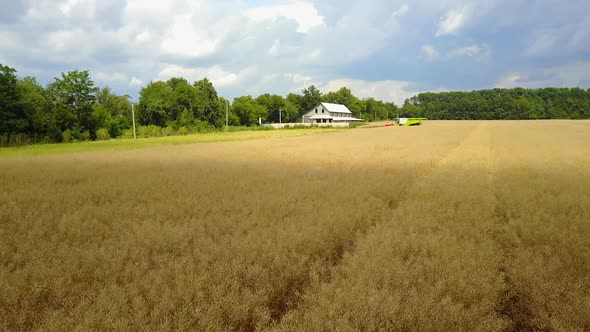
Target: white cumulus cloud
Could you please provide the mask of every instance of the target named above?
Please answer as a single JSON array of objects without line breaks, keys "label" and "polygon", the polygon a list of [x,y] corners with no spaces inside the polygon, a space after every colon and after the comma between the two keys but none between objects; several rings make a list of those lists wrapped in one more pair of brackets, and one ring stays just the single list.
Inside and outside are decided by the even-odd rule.
[{"label": "white cumulus cloud", "polygon": [[497,88],[512,88],[521,86],[525,82],[527,78],[518,73],[511,73],[501,78],[499,82],[496,83],[494,87]]},{"label": "white cumulus cloud", "polygon": [[272,45],[270,49],[269,47],[268,54],[272,56],[276,56],[279,54],[280,48],[280,40],[275,40]]},{"label": "white cumulus cloud", "polygon": [[470,45],[458,48],[453,50],[449,52],[448,56],[451,58],[462,57],[470,57],[475,59],[480,60],[490,55],[490,48],[486,45],[479,45],[473,44],[475,45]]},{"label": "white cumulus cloud", "polygon": [[401,17],[405,15],[406,15],[409,10],[409,6],[406,4],[405,4],[400,7],[400,8],[396,10],[392,13],[392,17],[396,18],[397,17]]},{"label": "white cumulus cloud", "polygon": [[469,19],[471,14],[471,7],[467,6],[461,7],[463,8],[449,10],[441,20],[438,26],[438,29],[435,36],[456,35],[462,29]]},{"label": "white cumulus cloud", "polygon": [[293,3],[274,5],[268,5],[255,8],[246,11],[246,16],[257,22],[265,22],[269,21],[274,23],[280,18],[284,18],[292,20],[298,24],[297,32],[305,33],[318,26],[324,25],[324,18],[320,16],[317,10],[313,4],[308,2],[293,2]]},{"label": "white cumulus cloud", "polygon": [[129,83],[129,85],[135,87],[139,87],[143,86],[143,81],[136,77],[132,77]]},{"label": "white cumulus cloud", "polygon": [[206,77],[217,87],[221,88],[231,86],[245,81],[256,75],[257,69],[254,67],[248,67],[236,72],[227,71],[217,64],[211,67],[185,67],[178,65],[168,65],[159,72],[158,79],[163,80],[167,80],[173,77],[183,77],[190,81],[195,81],[200,80]]},{"label": "white cumulus cloud", "polygon": [[210,31],[194,24],[199,21],[198,17],[189,14],[177,17],[170,27],[168,32],[161,45],[161,52],[176,55],[188,57],[199,57],[213,54],[217,49],[221,41],[221,36],[216,36]]},{"label": "white cumulus cloud", "polygon": [[561,87],[580,87],[584,88],[590,86],[590,61],[576,60],[557,65],[545,67],[533,67],[524,69],[517,72],[510,73],[502,77],[495,85],[496,87],[505,88],[523,87],[528,88]]},{"label": "white cumulus cloud", "polygon": [[108,84],[112,82],[124,82],[128,80],[128,76],[124,73],[118,72],[107,72],[100,71],[92,73],[93,77],[96,81],[104,84]]},{"label": "white cumulus cloud", "polygon": [[370,81],[345,78],[331,80],[324,84],[320,85],[319,89],[325,93],[332,91],[336,91],[343,87],[347,87],[351,89],[352,93],[359,98],[367,98],[372,97],[384,101],[395,102],[396,105],[401,106],[405,100],[419,93],[410,88],[411,83],[406,81],[385,80],[379,81]]},{"label": "white cumulus cloud", "polygon": [[440,53],[435,46],[427,44],[428,45],[423,45],[421,48],[421,54],[427,59],[431,60],[435,60],[440,58]]}]

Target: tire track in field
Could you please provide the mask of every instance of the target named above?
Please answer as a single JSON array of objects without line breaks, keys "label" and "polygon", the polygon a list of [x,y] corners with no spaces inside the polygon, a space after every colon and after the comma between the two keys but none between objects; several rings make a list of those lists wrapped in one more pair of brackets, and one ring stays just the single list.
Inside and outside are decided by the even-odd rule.
[{"label": "tire track in field", "polygon": [[[495,273],[499,263],[495,241],[489,238],[489,233],[494,230],[494,210],[492,186],[490,128],[484,124],[477,124],[461,141],[456,147],[452,148],[430,169],[416,178],[412,185],[406,188],[404,198],[385,211],[380,221],[362,238],[358,239],[353,253],[345,257],[347,264],[341,262],[330,272],[341,276],[333,281],[329,279],[322,280],[307,298],[310,302],[300,311],[295,311],[284,324],[277,326],[277,330],[301,329],[300,321],[319,316],[311,329],[318,328],[318,322],[329,321],[328,326],[334,328],[336,321],[353,323],[354,329],[364,329],[360,315],[363,310],[368,310],[372,328],[378,326],[382,329],[404,329],[431,326],[434,316],[441,320],[438,330],[453,323],[452,311],[436,313],[437,305],[432,305],[438,296],[449,296],[458,291],[457,306],[473,301],[476,305],[480,296],[487,296],[479,309],[467,310],[463,316],[470,320],[465,323],[468,330],[498,330],[506,326],[505,321],[493,314],[495,301],[502,288],[501,278]],[[410,253],[427,254],[421,257],[430,261],[427,268],[437,264],[443,276],[453,271],[453,266],[461,268],[460,277],[485,266],[481,279],[485,284],[477,286],[473,284],[465,285],[467,292],[451,285],[463,279],[459,277],[451,278],[446,292],[429,286],[419,279],[433,277],[421,274],[421,264],[416,265],[413,256],[406,257],[404,253],[387,250],[380,254],[378,248],[383,246],[395,248],[410,248]],[[473,250],[484,249],[482,253],[473,257],[462,252],[459,256],[442,252],[436,253],[437,248],[449,241],[453,244],[452,250],[456,250],[466,239]],[[417,280],[396,279],[394,289],[383,288],[380,280],[358,293],[357,285],[372,284],[370,280],[403,276],[407,274],[416,274]],[[370,308],[382,298],[386,301],[399,296],[402,301],[393,304],[396,311],[375,312]],[[394,266],[402,265],[404,272],[387,272],[382,276],[373,273],[383,269],[375,266],[388,266],[388,259],[396,259]],[[421,321],[412,321],[404,310],[412,310],[413,306],[424,312],[418,317],[432,317]],[[402,289],[406,283],[427,286],[423,291],[426,295]],[[360,311],[347,318],[333,316],[335,312],[343,313],[351,310]],[[404,215],[418,204],[423,208],[412,217]],[[445,219],[455,213],[460,217],[459,221]],[[445,190],[448,176],[452,187],[450,193]],[[441,203],[435,202],[437,195],[445,195]],[[463,261],[468,257],[479,262],[474,265],[468,261]],[[463,296],[472,296],[468,302],[461,302]],[[419,243],[414,244],[408,241],[417,236]],[[350,308],[345,303],[352,304],[358,308]],[[465,195],[463,190],[474,191]],[[396,236],[408,234],[408,238]],[[427,201],[432,194],[433,202]],[[475,229],[471,223],[477,221]],[[483,211],[477,214],[478,207]],[[366,298],[364,294],[373,294]],[[429,222],[423,225],[422,220]]]},{"label": "tire track in field", "polygon": [[501,200],[497,193],[495,195],[496,202],[495,215],[496,215],[497,227],[495,236],[500,248],[503,263],[499,268],[499,274],[503,276],[503,281],[505,287],[500,297],[496,310],[500,316],[504,317],[508,321],[508,325],[504,331],[507,332],[514,332],[521,331],[525,332],[544,331],[550,331],[534,325],[534,314],[530,306],[527,295],[520,291],[518,289],[512,280],[507,262],[511,260],[511,251],[515,249],[512,245],[508,244],[509,240],[507,239],[506,228],[510,222],[510,218],[502,206]]},{"label": "tire track in field", "polygon": [[504,288],[497,304],[496,312],[508,322],[503,332],[515,332],[519,331],[528,332],[548,332],[551,331],[535,324],[535,317],[526,294],[520,291],[512,280],[509,269],[508,262],[512,260],[513,252],[516,249],[515,240],[510,238],[508,232],[510,221],[510,216],[507,210],[497,187],[499,180],[497,179],[498,167],[495,157],[495,147],[493,139],[493,133],[488,131],[486,139],[487,168],[487,185],[490,196],[494,203],[494,209],[493,214],[494,222],[492,232],[499,254],[502,258],[498,267],[498,274],[502,276]]},{"label": "tire track in field", "polygon": [[498,273],[503,277],[504,289],[497,304],[496,312],[507,320],[508,324],[503,332],[550,332],[550,329],[535,324],[535,314],[531,308],[530,301],[527,295],[523,292],[514,284],[510,271],[510,263],[513,259],[514,253],[518,246],[515,242],[520,240],[511,238],[509,233],[511,217],[504,201],[498,188],[501,183],[498,177],[498,167],[497,162],[490,165],[491,175],[491,184],[493,189],[495,226],[493,234],[502,258]]},{"label": "tire track in field", "polygon": [[[354,252],[357,243],[361,241],[380,224],[386,221],[388,216],[394,213],[404,201],[407,194],[415,190],[418,183],[427,177],[437,169],[442,167],[452,159],[454,154],[482,130],[481,124],[469,130],[460,141],[450,148],[428,168],[423,172],[414,176],[412,181],[400,191],[396,198],[402,198],[400,199],[390,198],[382,199],[383,203],[380,215],[373,217],[366,227],[360,230],[359,235],[345,241],[335,248],[334,253],[327,260],[330,264],[329,271],[325,274],[318,277],[317,281],[324,283],[328,283],[331,279],[333,274],[339,267],[346,256]],[[280,324],[282,320],[289,312],[298,308],[303,296],[310,284],[308,277],[303,277],[292,280],[284,290],[276,297],[271,299],[270,304],[272,321],[276,324]]]},{"label": "tire track in field", "polygon": [[[501,295],[496,309],[499,315],[507,320],[508,324],[503,332],[514,332],[518,331],[531,332],[550,332],[550,329],[535,324],[535,315],[530,305],[529,300],[526,294],[519,290],[513,282],[509,271],[508,262],[512,260],[513,252],[517,248],[507,232],[510,222],[510,216],[505,207],[501,196],[496,187],[498,181],[497,176],[497,166],[495,162],[493,135],[488,128],[485,133],[480,132],[485,128],[480,126],[473,131],[471,136],[475,137],[483,135],[485,138],[485,145],[480,148],[485,150],[485,168],[487,172],[486,189],[494,203],[494,209],[493,213],[494,221],[492,232],[499,252],[502,258],[500,266],[498,268],[498,272],[502,277],[504,284],[504,289]],[[437,166],[444,167],[448,162],[453,162],[453,158],[451,152],[446,158],[442,159]],[[470,137],[466,137],[463,143],[453,150],[459,150],[465,144],[469,144]]]}]

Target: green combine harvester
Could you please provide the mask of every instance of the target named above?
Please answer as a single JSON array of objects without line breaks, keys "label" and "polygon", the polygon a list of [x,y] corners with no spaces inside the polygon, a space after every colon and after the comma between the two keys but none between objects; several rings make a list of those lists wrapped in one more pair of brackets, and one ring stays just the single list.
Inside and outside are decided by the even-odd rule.
[{"label": "green combine harvester", "polygon": [[423,120],[427,120],[427,118],[398,118],[397,121],[398,125],[401,126],[414,126],[421,125]]}]

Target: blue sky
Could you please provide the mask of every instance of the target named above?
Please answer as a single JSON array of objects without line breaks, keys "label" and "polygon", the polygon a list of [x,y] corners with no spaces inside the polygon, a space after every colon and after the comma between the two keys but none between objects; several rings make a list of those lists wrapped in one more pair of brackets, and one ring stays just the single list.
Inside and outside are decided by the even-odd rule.
[{"label": "blue sky", "polygon": [[65,70],[89,69],[97,85],[109,85],[119,93],[128,93],[135,97],[139,89],[150,81],[182,76],[192,81],[207,77],[213,81],[220,95],[231,98],[242,95],[256,95],[267,92],[286,94],[314,84],[325,92],[348,85],[358,97],[372,96],[398,103],[420,91],[468,90],[498,87],[514,87],[577,86],[590,89],[590,2],[583,0],[565,2],[553,0],[407,1],[296,0],[292,1],[246,0],[217,1],[213,0],[38,0],[18,1],[0,0],[0,63],[15,67],[21,76],[32,75],[45,84]]}]

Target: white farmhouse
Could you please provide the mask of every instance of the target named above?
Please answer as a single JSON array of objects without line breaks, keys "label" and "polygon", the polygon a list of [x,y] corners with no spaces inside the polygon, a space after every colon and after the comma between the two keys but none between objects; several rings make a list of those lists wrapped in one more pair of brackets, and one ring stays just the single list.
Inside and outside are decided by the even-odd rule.
[{"label": "white farmhouse", "polygon": [[348,123],[352,122],[363,121],[364,120],[352,117],[352,113],[345,105],[328,103],[321,103],[313,109],[306,113],[303,117],[303,123]]}]

